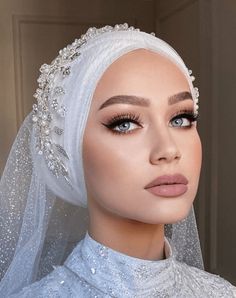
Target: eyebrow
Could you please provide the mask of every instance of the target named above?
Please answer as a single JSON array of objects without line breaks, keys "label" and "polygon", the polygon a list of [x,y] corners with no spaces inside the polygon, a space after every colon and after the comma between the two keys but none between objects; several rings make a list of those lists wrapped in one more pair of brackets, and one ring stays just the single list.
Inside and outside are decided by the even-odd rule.
[{"label": "eyebrow", "polygon": [[[150,106],[150,100],[147,98],[142,97],[138,96],[130,95],[115,95],[106,100],[100,107],[99,110],[100,110],[108,106],[115,104],[129,104],[134,105],[147,107]],[[168,99],[168,104],[171,105],[172,105],[184,100],[193,99],[191,94],[189,91],[185,91],[169,96]]]}]

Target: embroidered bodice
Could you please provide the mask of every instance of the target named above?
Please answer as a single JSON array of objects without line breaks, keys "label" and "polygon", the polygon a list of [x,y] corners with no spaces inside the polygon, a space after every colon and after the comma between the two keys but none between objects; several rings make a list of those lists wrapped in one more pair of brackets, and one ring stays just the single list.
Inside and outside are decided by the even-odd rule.
[{"label": "embroidered bodice", "polygon": [[227,298],[236,297],[234,293],[235,289],[231,284],[219,276],[208,273],[204,271],[177,261],[175,255],[175,249],[171,245],[171,241],[165,237],[165,259],[155,261],[145,260],[129,256],[116,251],[101,244],[92,239],[87,232],[84,239],[80,241],[63,265],[55,268],[53,272],[41,280],[24,289],[16,295],[11,297],[81,297],[85,298],[90,297],[98,298],[111,297],[133,298],[164,297],[223,297]]}]

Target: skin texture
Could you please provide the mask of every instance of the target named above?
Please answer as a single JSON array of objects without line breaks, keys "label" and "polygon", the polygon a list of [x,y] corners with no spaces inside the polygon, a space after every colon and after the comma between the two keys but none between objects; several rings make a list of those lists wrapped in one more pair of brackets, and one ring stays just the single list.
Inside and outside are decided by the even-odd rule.
[{"label": "skin texture", "polygon": [[[196,122],[193,122],[191,127],[188,119],[182,118],[183,124],[177,127],[173,125],[173,117],[182,110],[193,110],[193,99],[188,99],[168,106],[168,97],[180,92],[190,91],[186,78],[176,65],[160,54],[143,49],[138,49],[123,55],[109,66],[100,79],[95,90],[83,139],[83,155],[85,179],[88,195],[88,205],[90,218],[89,225],[89,234],[97,241],[120,252],[139,258],[152,260],[163,259],[164,235],[164,224],[177,222],[187,216],[196,195],[199,179],[202,157],[201,143],[196,127]],[[144,189],[146,185],[159,176],[180,173],[188,179],[188,191],[182,195],[174,197],[167,197],[156,196]],[[105,126],[112,117],[124,113],[131,113],[140,117],[141,123],[137,124],[125,121],[129,132],[125,134],[115,134]],[[99,110],[100,106],[109,98],[116,95],[130,95],[141,96],[149,99],[150,103],[149,107],[120,103],[107,106]],[[121,131],[120,126],[113,129]]]}]

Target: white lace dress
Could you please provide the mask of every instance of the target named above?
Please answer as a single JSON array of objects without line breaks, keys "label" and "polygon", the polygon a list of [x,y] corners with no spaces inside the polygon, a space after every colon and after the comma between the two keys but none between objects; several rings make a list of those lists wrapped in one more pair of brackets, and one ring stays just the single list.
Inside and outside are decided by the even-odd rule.
[{"label": "white lace dress", "polygon": [[63,265],[56,268],[49,275],[37,282],[25,288],[17,294],[9,297],[25,298],[48,297],[64,297],[99,298],[112,297],[133,298],[137,297],[141,298],[156,297],[184,297],[188,298],[193,297],[226,297],[224,298],[236,297],[236,288],[221,277],[206,272],[177,261],[174,252],[167,238],[165,238],[165,251],[166,259],[157,261],[144,260],[125,255],[102,245],[91,238],[87,232],[84,239],[80,241]]}]

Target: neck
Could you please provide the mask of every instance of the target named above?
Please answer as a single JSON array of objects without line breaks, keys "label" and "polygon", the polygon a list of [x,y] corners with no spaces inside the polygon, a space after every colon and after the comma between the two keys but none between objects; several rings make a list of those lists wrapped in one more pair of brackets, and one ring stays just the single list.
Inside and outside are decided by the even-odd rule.
[{"label": "neck", "polygon": [[100,243],[117,251],[133,257],[149,260],[161,260],[165,258],[164,251],[164,224],[149,224],[124,218],[118,216],[107,212],[99,212],[97,209],[89,208],[89,227],[88,231],[90,236],[95,240]]}]

